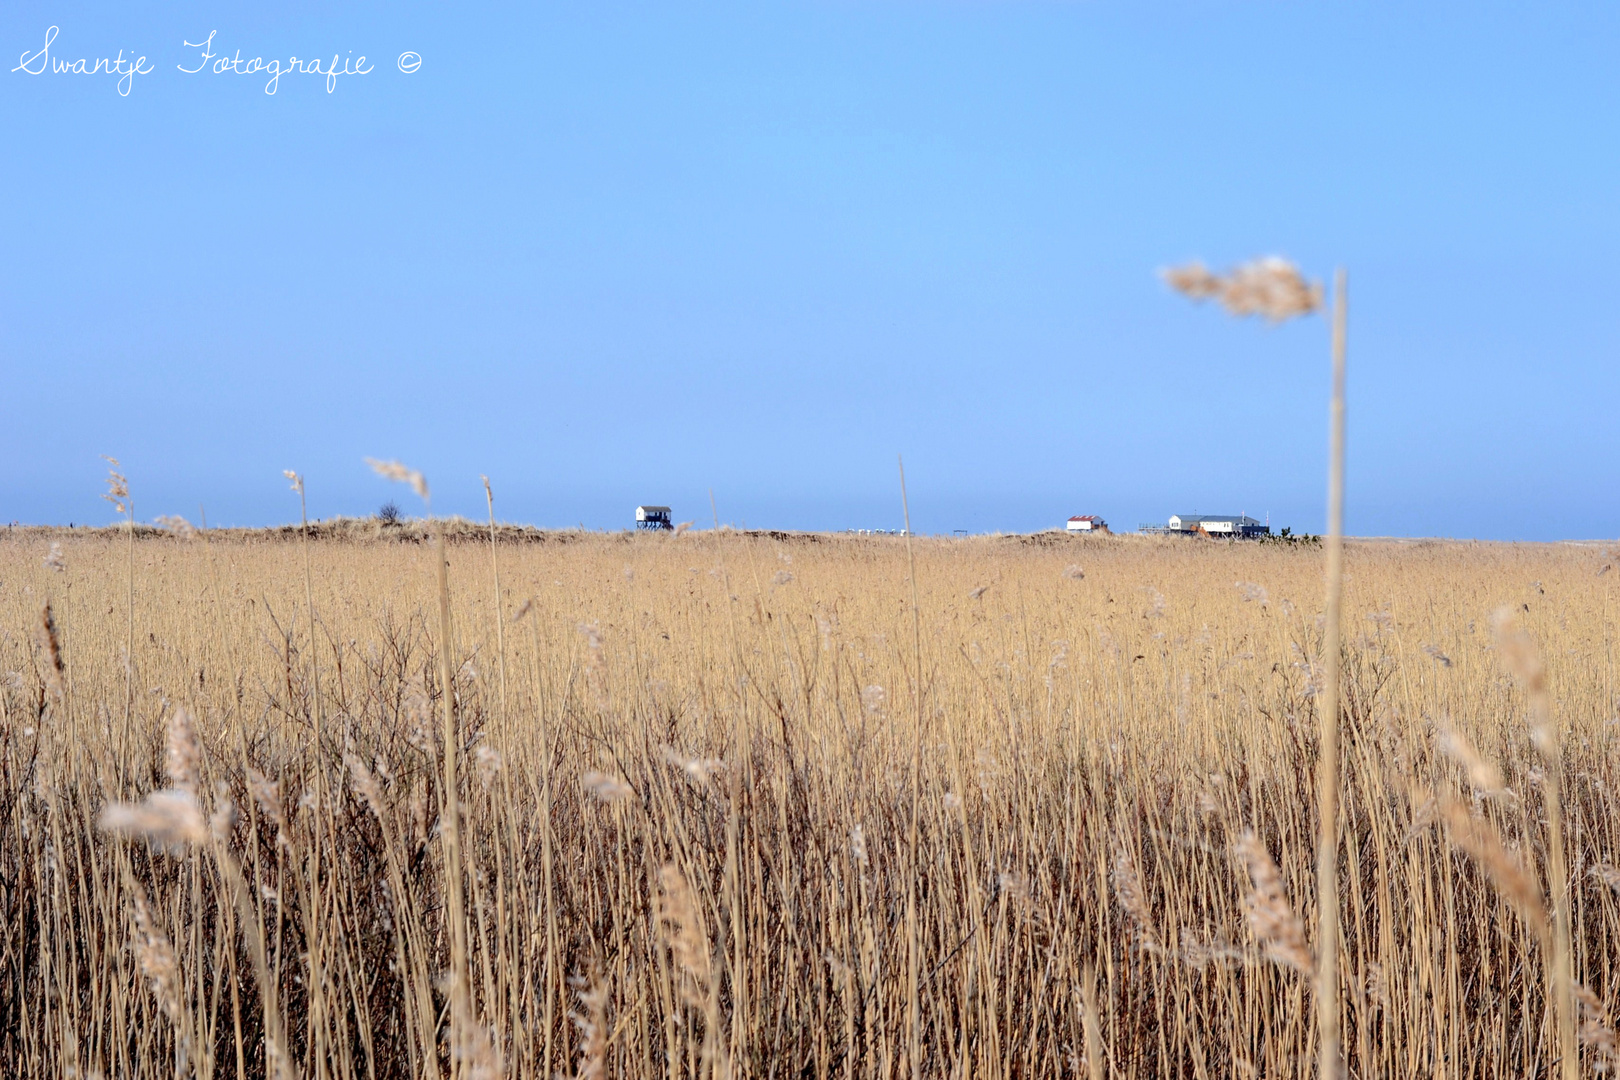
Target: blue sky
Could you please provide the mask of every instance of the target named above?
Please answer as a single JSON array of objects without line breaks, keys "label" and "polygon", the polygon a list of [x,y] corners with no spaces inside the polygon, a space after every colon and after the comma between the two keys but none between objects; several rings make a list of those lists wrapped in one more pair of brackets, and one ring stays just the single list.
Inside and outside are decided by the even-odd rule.
[{"label": "blue sky", "polygon": [[[1180,301],[1155,278],[1157,268],[1197,256],[1218,267],[1269,252],[1290,256],[1319,278],[1344,265],[1351,282],[1349,530],[1358,533],[1541,539],[1620,535],[1615,234],[1620,230],[1620,11],[1595,4],[1196,3],[344,4],[53,4],[22,1],[0,8],[0,56],[9,70],[59,25],[53,57],[149,56],[127,97],[108,76],[0,74],[0,519],[106,522],[100,453],[122,458],[141,519],[207,508],[209,523],[262,524],[297,515],[281,469],[307,474],[312,515],[366,514],[394,495],[360,460],[397,456],[429,475],[438,510],[481,515],[486,472],[506,520],[617,529],[643,501],[704,522],[712,488],[723,520],[783,528],[897,527],[896,454],[904,454],[918,529],[1032,530],[1087,512],[1127,527],[1180,512],[1242,511],[1313,532],[1322,527],[1329,337],[1320,318],[1270,329]],[[368,56],[370,75],[285,75],[271,97],[261,76],[188,74],[209,31],[225,56]],[[411,75],[395,62],[408,49],[423,59]]]}]

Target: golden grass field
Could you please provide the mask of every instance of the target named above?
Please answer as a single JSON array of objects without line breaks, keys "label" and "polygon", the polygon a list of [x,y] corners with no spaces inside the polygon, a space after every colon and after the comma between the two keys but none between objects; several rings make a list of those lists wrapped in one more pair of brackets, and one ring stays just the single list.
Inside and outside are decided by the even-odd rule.
[{"label": "golden grass field", "polygon": [[[434,547],[410,527],[323,533],[160,535],[13,529],[0,543],[0,1055],[15,1077],[1048,1077],[1294,1077],[1314,1072],[1314,768],[1323,554],[1319,548],[1129,537],[916,539],[916,615],[904,539],[719,532],[637,535],[453,532],[447,551],[452,650],[444,665]],[[1560,1051],[1547,998],[1547,768],[1535,749],[1525,687],[1505,668],[1492,613],[1508,605],[1544,663],[1559,748],[1582,1072],[1611,1068],[1620,984],[1620,817],[1610,556],[1602,546],[1360,542],[1347,545],[1342,756],[1341,1027],[1351,1077],[1531,1077],[1552,1074]],[[447,760],[444,670],[453,671]]]}]

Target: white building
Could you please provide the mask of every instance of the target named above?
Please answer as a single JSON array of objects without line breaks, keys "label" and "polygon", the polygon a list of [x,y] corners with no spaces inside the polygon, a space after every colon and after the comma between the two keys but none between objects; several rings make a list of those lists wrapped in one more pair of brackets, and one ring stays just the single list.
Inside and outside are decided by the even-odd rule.
[{"label": "white building", "polygon": [[636,507],[635,518],[637,529],[656,530],[668,530],[674,527],[671,518],[671,508],[666,506],[643,505]]},{"label": "white building", "polygon": [[1235,536],[1269,535],[1269,526],[1245,515],[1217,515],[1174,515],[1169,518],[1168,527],[1170,531],[1191,532],[1202,531],[1210,535]]},{"label": "white building", "polygon": [[1092,515],[1072,516],[1067,522],[1066,527],[1068,531],[1079,532],[1108,531],[1106,522],[1100,516]]}]

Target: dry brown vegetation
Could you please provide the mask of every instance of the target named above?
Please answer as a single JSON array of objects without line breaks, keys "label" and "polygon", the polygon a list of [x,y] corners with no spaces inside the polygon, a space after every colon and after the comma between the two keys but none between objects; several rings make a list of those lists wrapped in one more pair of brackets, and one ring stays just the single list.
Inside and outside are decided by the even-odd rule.
[{"label": "dry brown vegetation", "polygon": [[[444,657],[434,546],[353,534],[144,536],[16,530],[0,545],[0,1055],[19,1076],[624,1077],[797,1076],[1300,1076],[1314,1054],[1314,768],[1323,555],[1314,549],[1123,537],[916,541],[919,639],[914,640],[905,541],[709,532],[498,545],[498,607],[487,530],[449,545],[451,652]],[[1547,785],[1559,780],[1583,1072],[1612,1065],[1620,935],[1620,834],[1608,555],[1595,546],[1355,543],[1346,551],[1340,961],[1343,1046],[1351,1076],[1527,1077],[1553,1073],[1560,1045],[1545,992],[1552,931]],[[1551,771],[1532,736],[1536,662],[1559,742]]]}]

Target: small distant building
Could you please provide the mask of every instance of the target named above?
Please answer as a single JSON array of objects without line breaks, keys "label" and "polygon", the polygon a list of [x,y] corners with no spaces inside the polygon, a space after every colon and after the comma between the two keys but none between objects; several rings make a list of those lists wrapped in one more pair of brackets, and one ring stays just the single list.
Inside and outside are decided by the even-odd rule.
[{"label": "small distant building", "polygon": [[1217,515],[1172,515],[1168,521],[1168,530],[1175,532],[1202,532],[1212,536],[1250,537],[1270,534],[1269,525],[1244,515]]},{"label": "small distant building", "polygon": [[1097,515],[1082,515],[1069,518],[1066,525],[1067,531],[1072,532],[1107,532],[1108,528],[1106,521]]},{"label": "small distant building", "polygon": [[636,528],[642,530],[670,530],[674,528],[671,517],[671,508],[667,506],[658,506],[645,505],[637,507],[635,512]]}]

